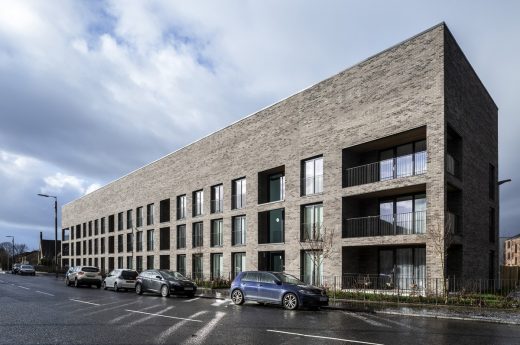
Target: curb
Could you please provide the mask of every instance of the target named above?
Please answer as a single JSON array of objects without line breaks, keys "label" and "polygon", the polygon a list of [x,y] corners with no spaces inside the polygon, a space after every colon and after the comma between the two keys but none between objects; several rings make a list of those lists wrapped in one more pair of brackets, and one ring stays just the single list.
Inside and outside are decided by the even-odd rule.
[{"label": "curb", "polygon": [[520,322],[510,321],[499,320],[486,318],[470,317],[449,316],[443,315],[429,315],[425,314],[425,315],[409,313],[403,313],[387,311],[375,311],[376,314],[397,315],[411,317],[420,317],[440,319],[456,320],[465,321],[474,321],[492,323],[500,324],[515,325],[520,325]]}]

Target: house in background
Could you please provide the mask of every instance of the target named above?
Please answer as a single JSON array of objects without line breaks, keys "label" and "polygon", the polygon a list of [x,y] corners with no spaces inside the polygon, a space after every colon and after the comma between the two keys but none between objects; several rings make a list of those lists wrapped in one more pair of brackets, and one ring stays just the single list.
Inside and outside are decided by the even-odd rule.
[{"label": "house in background", "polygon": [[504,241],[504,266],[520,266],[520,234],[515,236],[508,239]]},{"label": "house in background", "polygon": [[[54,263],[55,251],[55,240],[44,240],[42,232],[40,232],[40,237],[38,257],[38,264],[45,266],[50,266]],[[59,239],[57,242],[58,259],[58,263],[62,262],[61,261],[61,242]]]}]

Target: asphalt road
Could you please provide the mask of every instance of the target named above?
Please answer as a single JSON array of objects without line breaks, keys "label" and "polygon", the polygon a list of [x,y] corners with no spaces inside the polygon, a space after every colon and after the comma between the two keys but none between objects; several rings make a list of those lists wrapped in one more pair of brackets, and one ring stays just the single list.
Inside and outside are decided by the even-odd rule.
[{"label": "asphalt road", "polygon": [[444,320],[416,317],[403,317],[395,315],[380,315],[333,310],[309,311],[305,310],[287,311],[278,307],[247,303],[241,306],[235,306],[228,300],[176,297],[163,298],[149,294],[138,296],[133,292],[117,292],[86,288],[66,287],[62,279],[45,276],[21,276],[2,274],[0,278],[0,344],[231,344],[458,344],[520,344],[520,326],[506,325],[470,321]]}]

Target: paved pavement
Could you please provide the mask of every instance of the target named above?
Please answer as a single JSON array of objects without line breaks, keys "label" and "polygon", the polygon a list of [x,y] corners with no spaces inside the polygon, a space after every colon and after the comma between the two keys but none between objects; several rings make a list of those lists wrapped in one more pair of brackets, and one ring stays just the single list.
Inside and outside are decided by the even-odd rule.
[{"label": "paved pavement", "polygon": [[91,288],[80,288],[66,287],[63,281],[47,276],[17,276],[6,274],[0,276],[0,344],[243,344],[400,344],[520,344],[520,326],[457,320],[448,320],[376,314],[343,310],[299,311],[287,311],[277,307],[247,303],[241,306],[234,306],[228,299],[171,297],[163,298],[151,294],[139,296],[132,292],[119,293]]}]

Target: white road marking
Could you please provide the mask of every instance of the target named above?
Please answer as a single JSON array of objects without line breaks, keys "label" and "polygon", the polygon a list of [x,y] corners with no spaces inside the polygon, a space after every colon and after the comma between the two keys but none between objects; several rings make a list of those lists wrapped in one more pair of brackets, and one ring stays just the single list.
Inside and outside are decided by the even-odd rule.
[{"label": "white road marking", "polygon": [[29,290],[29,288],[22,286],[16,286],[23,289]]},{"label": "white road marking", "polygon": [[[156,343],[160,344],[164,344],[169,336],[180,328],[182,327],[190,321],[187,320],[183,320],[174,325],[167,329],[159,335],[156,339]],[[207,313],[207,311],[200,311],[188,317],[191,319],[195,318],[203,314]]]},{"label": "white road marking", "polygon": [[394,320],[381,317],[382,316],[370,315],[374,318],[381,320],[385,322],[391,323],[399,326],[411,329],[415,329],[416,328],[412,326],[405,323]]},{"label": "white road marking", "polygon": [[205,343],[206,338],[208,337],[212,330],[216,327],[218,323],[226,314],[227,313],[221,312],[217,312],[215,317],[196,333],[195,336],[189,339],[185,342],[183,343],[188,344],[200,344]]},{"label": "white road marking", "polygon": [[51,296],[55,296],[55,295],[45,292],[37,290],[34,292],[47,295]]},{"label": "white road marking", "polygon": [[[109,321],[110,324],[113,324],[118,322],[135,314],[124,314],[114,319]],[[153,305],[155,306],[151,306],[144,308],[141,309],[143,310],[147,310],[151,309],[162,306],[160,305]]]},{"label": "white road marking", "polygon": [[300,336],[305,337],[323,339],[332,340],[355,343],[371,345],[384,345],[384,344],[368,342],[349,339],[347,339],[331,337],[312,335],[297,333],[293,332],[289,332],[274,330],[269,330],[268,328],[267,332],[271,332],[284,334]]},{"label": "white road marking", "polygon": [[100,306],[100,304],[90,302],[86,301],[84,301],[73,299],[69,299],[72,301],[82,303],[96,306]]},{"label": "white road marking", "polygon": [[94,311],[88,313],[84,313],[83,316],[90,316],[99,313],[105,312],[119,308],[133,304],[135,304],[135,302],[128,302],[130,303],[121,304],[107,308],[101,309],[97,309]]},{"label": "white road marking", "polygon": [[200,297],[196,297],[198,298],[194,298],[183,301],[186,303],[192,302],[197,300],[201,298]]},{"label": "white road marking", "polygon": [[[169,307],[164,310],[157,313],[149,313],[140,311],[124,309],[128,312],[143,314],[151,316],[150,317],[150,318],[155,316],[158,317],[168,318],[172,319],[185,320],[195,322],[203,322],[200,320],[192,319],[188,318],[174,317],[176,316],[161,315],[160,313],[166,312],[166,311],[171,309],[174,307]],[[147,320],[149,318],[147,318],[143,320]]]},{"label": "white road marking", "polygon": [[160,315],[174,308],[173,306],[170,306],[156,313],[149,313],[140,311],[126,310],[125,308],[125,311],[142,314],[149,315],[141,319],[136,320],[130,323],[123,326],[123,327],[128,328],[140,323],[142,323],[155,317],[167,317],[164,315]]},{"label": "white road marking", "polygon": [[372,326],[388,328],[390,328],[390,326],[368,318],[364,316],[360,315],[356,313],[344,311],[344,314],[360,320]]},{"label": "white road marking", "polygon": [[231,300],[222,299],[218,299],[212,304],[210,305],[215,306],[219,306],[225,303],[230,301]]}]

